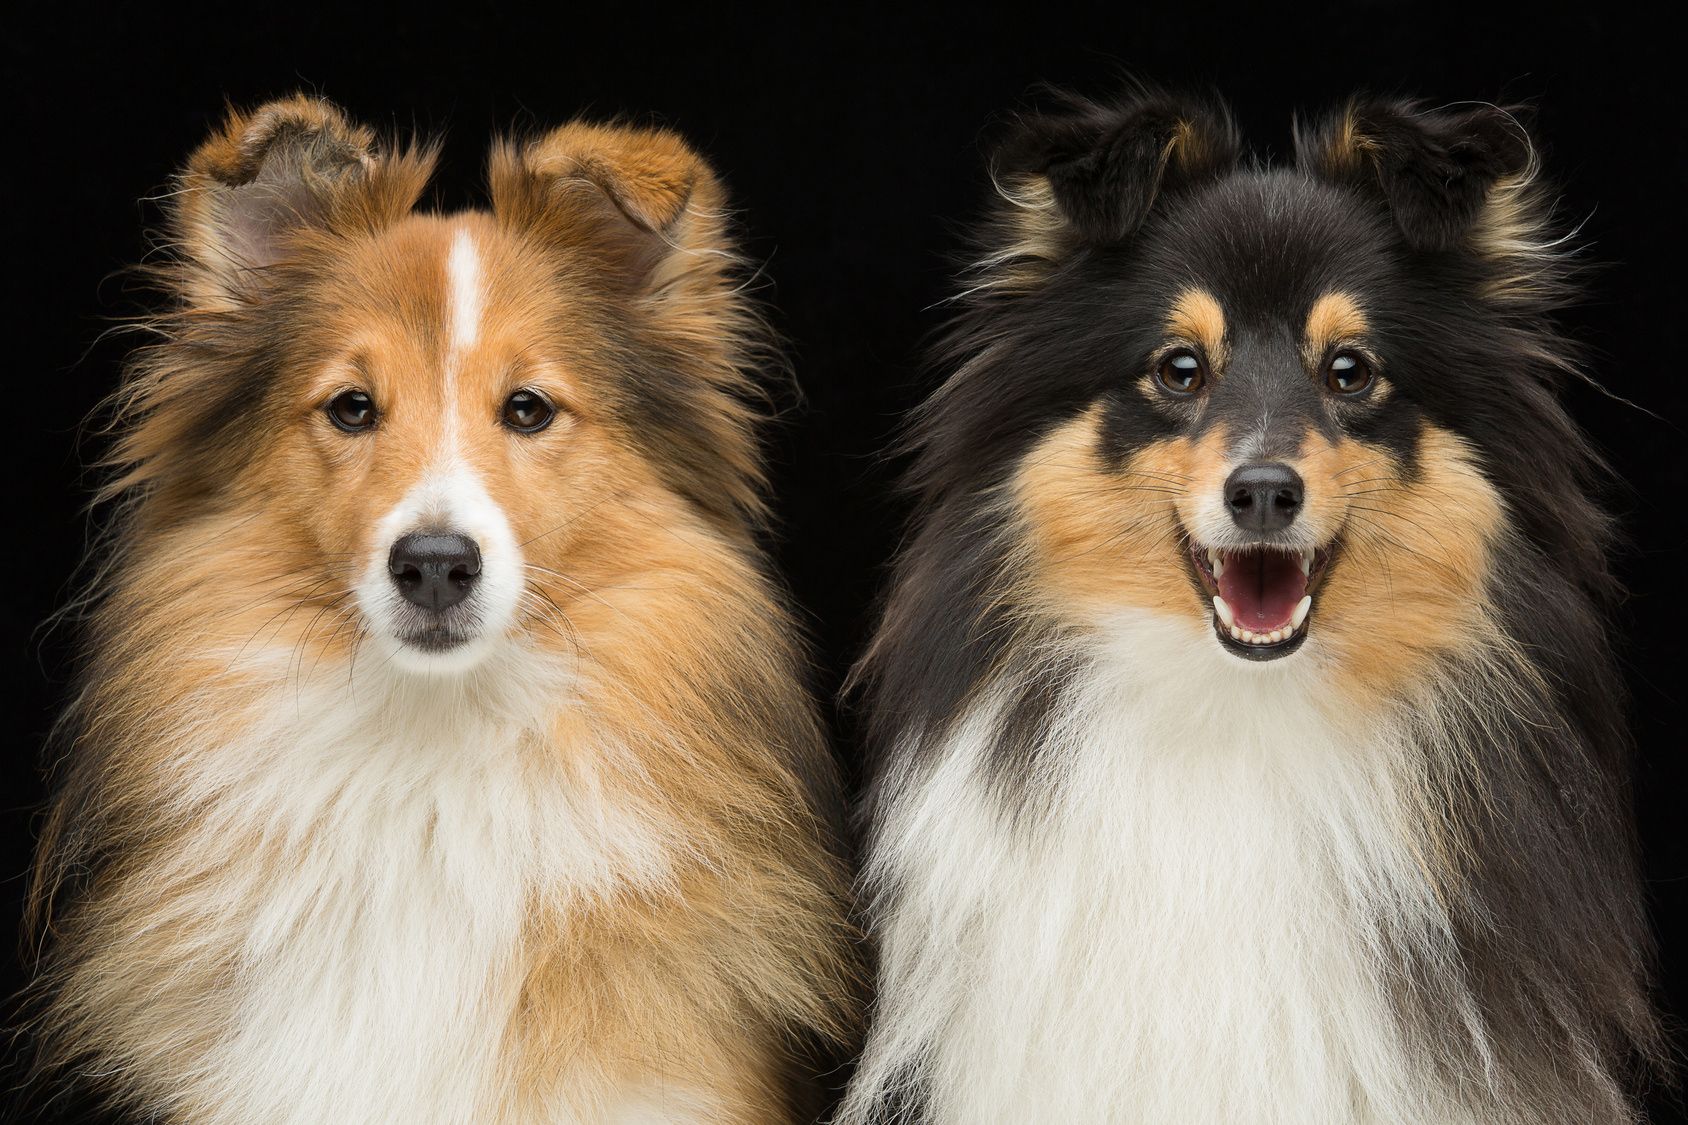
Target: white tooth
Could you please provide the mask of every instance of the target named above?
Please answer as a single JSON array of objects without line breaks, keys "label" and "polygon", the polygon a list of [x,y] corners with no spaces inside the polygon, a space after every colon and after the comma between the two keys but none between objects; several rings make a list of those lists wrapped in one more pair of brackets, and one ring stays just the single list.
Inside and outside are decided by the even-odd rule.
[{"label": "white tooth", "polygon": [[1224,568],[1222,555],[1219,551],[1210,549],[1208,553],[1209,555],[1210,567],[1215,579],[1221,578]]},{"label": "white tooth", "polygon": [[1229,629],[1234,625],[1234,615],[1231,609],[1222,597],[1216,596],[1212,599],[1215,612],[1225,627]]},{"label": "white tooth", "polygon": [[1229,631],[1233,639],[1240,641],[1243,639],[1243,631],[1238,628],[1240,627],[1233,625],[1229,627]]},{"label": "white tooth", "polygon": [[1267,634],[1267,640],[1271,643],[1278,643],[1283,639],[1281,630],[1273,630]]},{"label": "white tooth", "polygon": [[1305,549],[1300,552],[1299,561],[1304,578],[1310,574],[1310,569],[1314,556],[1314,551],[1311,549]]},{"label": "white tooth", "polygon": [[1298,603],[1292,615],[1291,630],[1300,628],[1305,621],[1310,610],[1312,599],[1310,595],[1305,595]]}]

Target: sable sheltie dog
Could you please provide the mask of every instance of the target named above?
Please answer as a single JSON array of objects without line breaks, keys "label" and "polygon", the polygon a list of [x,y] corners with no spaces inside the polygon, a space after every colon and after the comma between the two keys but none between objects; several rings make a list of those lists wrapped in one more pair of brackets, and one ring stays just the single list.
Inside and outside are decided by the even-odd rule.
[{"label": "sable sheltie dog", "polygon": [[1014,126],[992,167],[1000,198],[943,359],[951,372],[914,424],[916,520],[861,674],[874,753],[867,883],[881,961],[875,1020],[842,1121],[1576,1123],[1630,1121],[1629,1078],[1660,1046],[1647,988],[1647,941],[1628,820],[1621,694],[1603,627],[1608,522],[1589,494],[1597,459],[1555,399],[1554,384],[1574,369],[1547,316],[1568,295],[1567,245],[1553,234],[1532,144],[1509,112],[1364,99],[1298,137],[1293,168],[1248,165],[1224,106],[1144,91],[1109,105],[1073,101]]},{"label": "sable sheltie dog", "polygon": [[154,1119],[185,1123],[782,1121],[794,1118],[804,1056],[851,1037],[853,978],[832,762],[803,679],[794,625],[756,544],[763,513],[757,370],[769,351],[738,271],[718,179],[672,132],[576,123],[490,155],[490,210],[440,215],[415,210],[434,163],[430,149],[386,147],[321,100],[299,97],[231,116],[189,160],[168,200],[170,307],[124,384],[112,495],[125,501],[108,564],[99,571],[87,659],[40,853],[35,906],[47,931],[38,1022],[47,1060]]}]

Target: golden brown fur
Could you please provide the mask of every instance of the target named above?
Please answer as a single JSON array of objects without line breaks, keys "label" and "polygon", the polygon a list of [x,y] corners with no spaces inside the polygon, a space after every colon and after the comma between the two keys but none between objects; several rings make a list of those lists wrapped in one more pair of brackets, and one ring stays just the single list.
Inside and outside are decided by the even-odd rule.
[{"label": "golden brown fur", "polygon": [[[286,823],[244,803],[242,788],[288,757],[256,746],[291,698],[352,700],[384,691],[422,712],[454,699],[441,721],[494,732],[503,706],[517,713],[509,766],[543,821],[549,793],[628,817],[663,850],[659,876],[534,882],[517,938],[486,967],[462,1039],[487,1044],[486,1087],[473,1113],[481,1121],[598,1120],[627,1088],[674,1089],[699,1121],[787,1121],[813,1045],[848,1046],[854,1033],[856,980],[832,824],[837,794],[789,614],[755,543],[763,508],[755,365],[766,351],[755,312],[739,291],[719,181],[683,141],[663,130],[572,124],[530,144],[494,148],[491,212],[449,217],[411,213],[432,167],[429,151],[385,152],[326,103],[301,96],[231,117],[189,161],[171,207],[180,253],[165,275],[180,304],[157,322],[167,341],[142,355],[124,389],[111,497],[127,505],[90,622],[88,671],[67,722],[67,755],[39,854],[33,901],[47,941],[41,988],[51,1061],[74,1072],[108,1074],[116,1098],[181,1121],[282,1120],[214,1071],[240,1016],[228,997],[262,927],[265,888],[329,854],[347,811],[328,798],[318,814]],[[513,680],[478,670],[438,687],[363,687],[388,675],[354,595],[376,521],[427,469],[443,428],[505,515],[522,552],[524,588],[506,637]],[[484,286],[472,348],[451,340],[452,298],[442,270],[459,239],[474,245]],[[327,426],[318,405],[344,384],[366,388],[385,405],[378,445]],[[494,425],[500,400],[518,386],[539,389],[562,408],[542,440],[514,438]],[[286,203],[255,229],[240,211],[271,177]],[[676,414],[694,444],[664,441],[661,410]],[[674,380],[658,407],[643,380]],[[331,917],[332,883],[308,907]]]}]

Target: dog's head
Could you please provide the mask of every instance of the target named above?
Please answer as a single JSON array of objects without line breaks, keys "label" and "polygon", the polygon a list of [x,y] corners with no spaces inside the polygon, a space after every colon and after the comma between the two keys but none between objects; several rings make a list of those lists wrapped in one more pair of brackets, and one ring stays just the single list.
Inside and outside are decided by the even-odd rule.
[{"label": "dog's head", "polygon": [[954,341],[960,367],[924,415],[916,482],[934,504],[991,487],[1021,529],[1017,600],[1097,621],[1125,606],[1180,617],[1209,632],[1222,652],[1259,663],[1292,657],[1323,631],[1326,651],[1351,668],[1388,669],[1434,650],[1469,619],[1509,518],[1492,465],[1497,455],[1542,461],[1527,444],[1568,430],[1542,379],[1555,360],[1536,319],[1558,290],[1559,261],[1540,240],[1533,148],[1512,114],[1488,106],[1432,111],[1404,102],[1359,101],[1299,138],[1295,168],[1246,167],[1228,112],[1219,103],[1146,93],[1115,104],[1070,103],[1055,113],[1021,119],[997,154],[992,174],[1003,201],[986,232],[984,260]]},{"label": "dog's head", "polygon": [[240,558],[251,579],[331,607],[322,621],[353,620],[404,669],[450,671],[471,666],[506,639],[567,630],[566,607],[634,567],[675,564],[673,536],[691,526],[700,540],[740,541],[760,511],[760,470],[746,391],[757,338],[754,315],[738,292],[717,177],[679,138],[663,130],[571,124],[529,143],[496,145],[491,156],[491,212],[424,214],[415,207],[432,169],[430,151],[393,151],[326,102],[299,96],[231,116],[190,159],[169,202],[176,255],[168,276],[182,309],[165,323],[171,340],[148,354],[137,388],[141,417],[119,454],[132,469],[119,485],[145,484],[155,527],[231,512],[262,524],[266,558]]}]

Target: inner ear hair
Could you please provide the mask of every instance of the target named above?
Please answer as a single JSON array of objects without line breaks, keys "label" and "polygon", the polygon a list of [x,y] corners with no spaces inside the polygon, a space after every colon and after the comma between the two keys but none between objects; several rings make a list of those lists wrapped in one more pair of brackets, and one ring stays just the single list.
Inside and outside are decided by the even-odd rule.
[{"label": "inner ear hair", "polygon": [[609,272],[637,285],[656,286],[671,272],[663,267],[677,254],[726,250],[724,191],[709,165],[678,135],[666,129],[573,122],[525,144],[501,143],[494,148],[490,164],[494,210],[501,222],[521,226],[568,247],[577,255],[596,256]]},{"label": "inner ear hair", "polygon": [[1461,245],[1479,226],[1494,189],[1527,180],[1535,169],[1535,154],[1520,109],[1481,104],[1432,110],[1413,100],[1359,97],[1315,128],[1296,127],[1297,163],[1315,175],[1377,195],[1384,201],[1408,245],[1420,250],[1449,250]]},{"label": "inner ear hair", "polygon": [[412,150],[387,158],[379,152],[373,130],[350,121],[338,107],[320,97],[298,94],[246,111],[231,109],[224,120],[187,160],[169,202],[170,225],[184,263],[183,286],[191,302],[204,305],[246,301],[261,293],[263,271],[287,256],[298,233],[346,221],[371,226],[411,210],[432,169],[432,149]]},{"label": "inner ear hair", "polygon": [[230,187],[249,185],[264,175],[277,179],[287,173],[333,181],[367,163],[375,147],[373,131],[349,121],[340,109],[324,99],[300,94],[267,103],[248,113],[231,109],[222,126],[190,157],[185,175]]},{"label": "inner ear hair", "polygon": [[1137,233],[1160,199],[1218,177],[1235,167],[1241,155],[1241,142],[1227,106],[1216,97],[1204,98],[1139,87],[1124,97],[1104,103],[1062,93],[1050,108],[1019,116],[995,145],[989,167],[1001,204],[986,222],[982,237],[984,254],[978,265],[986,289],[1016,288],[1039,280],[1050,266],[1084,245],[1116,243]]}]

